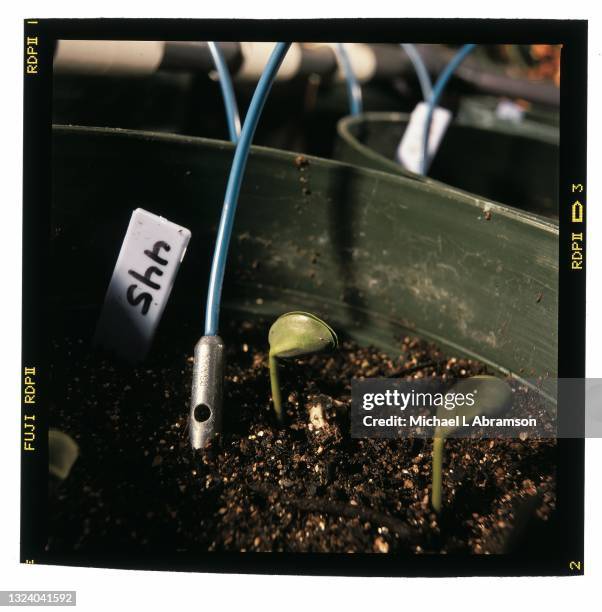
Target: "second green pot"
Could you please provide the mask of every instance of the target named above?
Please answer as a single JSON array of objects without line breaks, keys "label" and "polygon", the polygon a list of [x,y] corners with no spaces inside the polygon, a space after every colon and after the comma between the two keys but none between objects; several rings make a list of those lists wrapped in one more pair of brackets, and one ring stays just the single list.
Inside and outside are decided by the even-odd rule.
[{"label": "second green pot", "polygon": [[354,117],[346,117],[339,121],[335,157],[348,163],[405,176],[428,182],[441,182],[478,196],[552,218],[558,218],[558,171],[559,159],[558,132],[552,127],[542,125],[525,130],[511,122],[501,122],[488,127],[477,121],[462,120],[454,123],[449,127],[427,177],[407,171],[395,159],[396,151],[409,119],[409,115],[398,113],[367,113]]}]

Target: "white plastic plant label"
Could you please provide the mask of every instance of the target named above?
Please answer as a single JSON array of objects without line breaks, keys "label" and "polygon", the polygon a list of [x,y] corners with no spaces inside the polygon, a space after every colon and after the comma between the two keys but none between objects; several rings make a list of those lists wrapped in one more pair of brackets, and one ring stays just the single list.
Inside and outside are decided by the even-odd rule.
[{"label": "white plastic plant label", "polygon": [[[421,174],[422,160],[422,150],[428,105],[424,102],[420,102],[411,114],[409,122],[398,147],[397,154],[398,161],[409,171]],[[452,112],[441,107],[435,107],[432,117],[428,146],[429,159],[432,160],[438,149],[452,117]],[[426,167],[428,171],[429,164],[427,161]]]},{"label": "white plastic plant label", "polygon": [[516,103],[510,100],[501,100],[496,107],[496,114],[497,118],[514,122],[522,122],[524,115],[524,109]]},{"label": "white plastic plant label", "polygon": [[191,234],[189,230],[138,207],[132,214],[124,241],[121,248],[106,295],[102,312],[96,329],[95,343],[115,352],[124,359],[132,363],[142,361],[147,354],[167,303],[179,268],[184,256]]}]

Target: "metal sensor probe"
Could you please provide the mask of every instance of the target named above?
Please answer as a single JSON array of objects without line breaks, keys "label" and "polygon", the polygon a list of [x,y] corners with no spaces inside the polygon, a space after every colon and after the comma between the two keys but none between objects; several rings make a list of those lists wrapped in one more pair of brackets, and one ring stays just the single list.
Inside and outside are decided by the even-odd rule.
[{"label": "metal sensor probe", "polygon": [[216,432],[221,431],[222,419],[223,385],[225,361],[224,356],[225,345],[219,336],[203,336],[195,346],[189,423],[190,441],[192,448],[198,449],[205,448]]},{"label": "metal sensor probe", "polygon": [[205,316],[205,334],[199,341],[195,348],[192,396],[189,421],[191,446],[195,449],[206,447],[214,433],[220,430],[223,393],[224,359],[224,343],[217,335],[222,290],[229,243],[231,235],[243,177],[254,133],[271,86],[291,44],[281,42],[276,44],[270,55],[251,100],[234,154],[226,188],[210,273]]}]

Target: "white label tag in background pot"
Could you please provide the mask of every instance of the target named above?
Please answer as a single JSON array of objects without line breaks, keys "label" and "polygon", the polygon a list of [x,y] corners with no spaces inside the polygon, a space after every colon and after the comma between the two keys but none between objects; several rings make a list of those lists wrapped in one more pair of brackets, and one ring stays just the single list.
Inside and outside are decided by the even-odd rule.
[{"label": "white label tag in background pot", "polygon": [[[411,114],[409,122],[397,150],[397,159],[407,170],[417,173],[421,173],[422,159],[422,150],[428,105],[424,102],[420,102]],[[429,159],[432,159],[438,149],[452,117],[452,112],[441,107],[435,107],[432,117],[428,146]],[[429,165],[427,161],[427,171]]]},{"label": "white label tag in background pot", "polygon": [[95,344],[114,351],[128,362],[137,363],[145,358],[169,298],[176,276],[191,236],[191,231],[161,217],[138,208],[132,214],[124,241],[121,248],[106,295],[102,312],[96,329]]},{"label": "white label tag in background pot", "polygon": [[524,109],[516,103],[510,100],[501,100],[496,107],[496,115],[498,119],[506,120],[516,122],[522,121],[524,116]]}]

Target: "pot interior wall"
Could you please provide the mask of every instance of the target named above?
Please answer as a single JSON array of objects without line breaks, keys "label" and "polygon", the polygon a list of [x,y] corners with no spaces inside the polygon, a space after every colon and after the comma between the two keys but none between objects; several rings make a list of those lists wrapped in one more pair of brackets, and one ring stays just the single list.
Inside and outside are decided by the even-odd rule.
[{"label": "pot interior wall", "polygon": [[[314,158],[301,165],[294,154],[254,147],[247,169],[235,223],[224,290],[225,318],[236,312],[274,316],[289,310],[311,310],[364,344],[396,347],[398,338],[410,331],[453,351],[480,359],[498,369],[527,377],[556,375],[557,361],[558,235],[557,225],[521,212],[418,181]],[[84,307],[100,308],[132,210],[141,207],[191,229],[192,237],[164,317],[198,320],[198,336],[190,338],[190,350],[202,332],[205,293],[214,240],[233,151],[229,143],[169,135],[61,126],[53,128],[52,289],[54,315],[63,318],[73,309]]]}]

